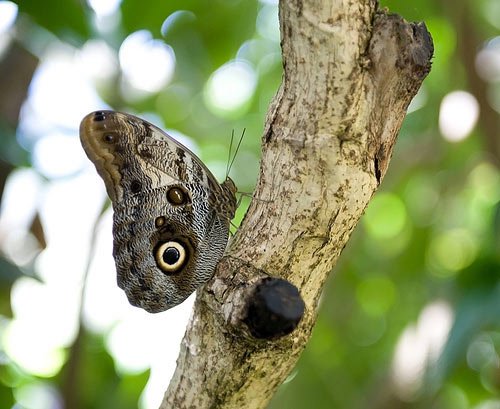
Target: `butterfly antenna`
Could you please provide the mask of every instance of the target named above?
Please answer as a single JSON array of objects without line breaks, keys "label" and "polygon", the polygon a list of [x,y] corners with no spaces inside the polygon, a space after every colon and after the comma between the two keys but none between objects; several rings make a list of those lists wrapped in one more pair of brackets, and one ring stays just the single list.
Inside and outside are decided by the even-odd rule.
[{"label": "butterfly antenna", "polygon": [[[244,136],[245,134],[246,128],[244,128],[235,150],[233,157],[227,169],[227,173],[226,176],[229,176],[229,173],[234,162],[238,152]],[[231,141],[231,147],[232,145],[232,141],[234,133],[234,131],[233,129]]]},{"label": "butterfly antenna", "polygon": [[231,154],[234,137],[234,130],[233,128],[231,135],[230,143],[228,153],[228,157],[226,169],[226,178],[228,177],[230,169],[231,164]]}]

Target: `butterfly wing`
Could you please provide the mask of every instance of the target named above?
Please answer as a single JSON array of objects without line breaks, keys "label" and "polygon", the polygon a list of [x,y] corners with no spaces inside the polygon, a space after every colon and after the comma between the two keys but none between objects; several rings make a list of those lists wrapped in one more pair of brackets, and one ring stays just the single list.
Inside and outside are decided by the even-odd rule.
[{"label": "butterfly wing", "polygon": [[230,219],[233,217],[236,204],[234,183],[227,181],[221,186],[202,162],[184,146],[150,123],[131,115],[109,111],[99,111],[88,115],[83,119],[80,130],[82,145],[104,181],[114,209],[114,256],[116,262],[119,286],[124,289],[130,302],[151,312],[163,311],[181,302],[199,286],[210,278],[218,261],[224,252],[228,237]]}]

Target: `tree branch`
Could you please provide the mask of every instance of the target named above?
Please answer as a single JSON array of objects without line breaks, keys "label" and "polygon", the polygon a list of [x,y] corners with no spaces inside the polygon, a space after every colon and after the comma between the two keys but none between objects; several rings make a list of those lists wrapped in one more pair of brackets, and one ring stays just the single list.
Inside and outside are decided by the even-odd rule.
[{"label": "tree branch", "polygon": [[[260,175],[254,197],[243,223],[232,241],[213,278],[198,294],[193,313],[183,340],[176,371],[160,408],[264,408],[296,363],[311,334],[323,285],[365,208],[386,172],[394,143],[408,105],[429,70],[433,50],[431,38],[423,24],[409,24],[399,17],[378,11],[376,0],[353,1],[331,0],[282,0],[279,7],[284,70],[283,83],[270,107],[263,138]],[[297,328],[289,335],[272,340],[255,339],[248,327],[248,306],[266,276],[285,278],[299,289],[305,304],[305,314]]]}]

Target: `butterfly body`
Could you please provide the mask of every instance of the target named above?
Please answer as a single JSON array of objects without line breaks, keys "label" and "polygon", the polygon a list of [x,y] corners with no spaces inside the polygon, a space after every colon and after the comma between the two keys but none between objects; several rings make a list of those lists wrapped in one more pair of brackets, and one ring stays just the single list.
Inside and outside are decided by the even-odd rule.
[{"label": "butterfly body", "polygon": [[201,161],[185,147],[155,126],[135,116],[111,111],[98,111],[88,115],[81,121],[80,138],[85,151],[104,181],[113,206],[113,254],[116,261],[118,284],[126,293],[130,303],[151,312],[160,312],[179,304],[213,275],[214,269],[225,250],[228,238],[230,221],[233,217],[236,208],[235,185],[228,177],[224,183],[220,184]]}]

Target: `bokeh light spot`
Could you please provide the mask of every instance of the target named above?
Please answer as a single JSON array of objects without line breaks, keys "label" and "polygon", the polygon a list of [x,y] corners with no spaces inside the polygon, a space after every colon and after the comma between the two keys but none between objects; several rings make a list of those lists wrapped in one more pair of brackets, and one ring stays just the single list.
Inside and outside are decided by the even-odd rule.
[{"label": "bokeh light spot", "polygon": [[98,81],[109,80],[118,73],[118,59],[114,50],[109,47],[103,40],[89,40],[84,45],[80,52],[80,60],[85,70],[91,78]]},{"label": "bokeh light spot", "polygon": [[500,409],[500,400],[499,400],[490,399],[486,400],[473,407],[472,409]]},{"label": "bokeh light spot", "polygon": [[420,314],[417,324],[407,326],[399,338],[394,353],[392,369],[392,377],[396,392],[400,398],[406,401],[414,398],[422,385],[426,367],[435,362],[439,356],[446,341],[453,321],[453,311],[447,302],[437,301],[426,306]]},{"label": "bokeh light spot", "polygon": [[356,294],[358,302],[363,309],[367,314],[376,316],[385,314],[394,302],[396,294],[396,289],[392,281],[385,277],[372,277],[361,282],[357,287]]},{"label": "bokeh light spot", "polygon": [[244,108],[249,102],[255,91],[257,80],[256,74],[253,68],[247,62],[241,61],[231,61],[218,69],[213,73],[206,84],[205,93],[205,100],[209,108],[216,114],[223,116],[230,115]]},{"label": "bokeh light spot", "polygon": [[467,394],[460,387],[455,384],[450,383],[444,386],[442,391],[440,392],[437,400],[436,401],[435,408],[467,409],[470,409],[471,407],[468,400]]},{"label": "bokeh light spot", "polygon": [[495,82],[500,80],[500,36],[497,36],[486,43],[486,46],[481,50],[477,54],[475,63],[476,69],[479,75],[486,81],[491,82]]},{"label": "bokeh light spot", "polygon": [[126,79],[131,86],[137,90],[152,93],[157,92],[165,86],[171,79],[174,73],[175,67],[175,55],[173,49],[161,40],[153,39],[151,33],[146,30],[140,30],[129,35],[123,42],[119,51],[119,59],[122,70]]},{"label": "bokeh light spot", "polygon": [[407,114],[409,114],[418,110],[425,106],[428,100],[428,93],[424,83],[410,103],[407,110]]},{"label": "bokeh light spot", "polygon": [[163,23],[161,27],[162,36],[166,38],[170,33],[170,31],[173,31],[178,24],[182,24],[184,22],[191,22],[196,20],[196,15],[192,11],[186,10],[177,10],[168,16]]},{"label": "bokeh light spot", "polygon": [[451,142],[457,142],[466,138],[471,132],[476,124],[479,117],[479,105],[475,97],[471,94],[465,91],[453,91],[446,95],[441,102],[439,114],[439,127],[442,134],[445,139]]},{"label": "bokeh light spot", "polygon": [[499,370],[499,364],[498,360],[494,361],[495,362],[490,362],[481,368],[480,373],[480,377],[481,383],[485,390],[493,394],[497,395],[500,391],[500,382],[498,374]]},{"label": "bokeh light spot", "polygon": [[5,347],[5,351],[13,361],[14,361],[25,371],[36,376],[47,377],[51,377],[57,374],[61,369],[65,359],[65,354],[63,350],[54,346],[51,342],[42,335],[48,329],[42,325],[33,326],[26,320],[23,321],[13,320],[7,328],[3,337],[3,342]]},{"label": "bokeh light spot", "polygon": [[500,12],[500,2],[497,0],[485,0],[477,3],[482,13],[481,13],[485,20],[495,28],[500,29],[500,18],[499,20]]},{"label": "bokeh light spot", "polygon": [[21,137],[23,133],[43,136],[47,130],[53,131],[54,125],[68,130],[74,130],[77,136],[78,125],[83,117],[98,106],[102,108],[103,104],[92,84],[87,79],[87,74],[79,63],[80,62],[73,50],[67,47],[55,46],[47,51],[43,58],[42,63],[37,69],[30,85],[29,92],[29,97],[23,108],[21,115]]},{"label": "bokeh light spot", "polygon": [[458,271],[467,267],[475,260],[478,250],[478,241],[470,231],[462,228],[457,228],[445,231],[437,235],[431,242],[428,251],[428,260],[431,271],[436,275],[446,277],[454,274]]},{"label": "bokeh light spot", "polygon": [[363,221],[367,231],[371,236],[377,239],[385,239],[392,238],[401,233],[407,220],[407,214],[405,206],[401,199],[393,193],[378,193],[372,200],[366,211]]},{"label": "bokeh light spot", "polygon": [[89,5],[99,17],[102,17],[110,15],[116,12],[120,5],[122,0],[87,0]]},{"label": "bokeh light spot", "polygon": [[144,350],[141,346],[143,339],[144,330],[147,324],[141,322],[140,315],[144,312],[138,311],[134,316],[135,320],[122,321],[117,323],[109,334],[106,340],[106,344],[108,349],[114,358],[120,372],[127,373],[141,373],[149,367],[149,350]]},{"label": "bokeh light spot", "polygon": [[18,13],[18,6],[14,3],[10,1],[0,1],[0,34],[7,32],[11,28],[15,21]]},{"label": "bokeh light spot", "polygon": [[49,281],[43,283],[27,278],[20,278],[13,284],[11,295],[14,318],[7,328],[4,341],[6,351],[11,358],[28,372],[42,376],[52,376],[59,371],[64,361],[65,353],[63,349],[72,342],[77,332],[77,324],[78,306],[76,300],[79,294],[79,288],[75,286],[70,286],[67,280],[65,286],[58,287]]},{"label": "bokeh light spot", "polygon": [[[33,153],[33,157],[34,167],[46,177],[51,178],[66,176],[70,175],[83,168],[87,161],[79,140],[75,135],[67,135],[60,133],[54,133],[41,139],[36,142]],[[64,155],[59,154],[64,151]]]},{"label": "bokeh light spot", "polygon": [[488,333],[483,333],[478,336],[473,342],[471,342],[467,350],[467,363],[469,367],[477,371],[479,371],[486,365],[493,362],[494,363],[498,361],[498,356],[495,350],[495,347],[491,338]]},{"label": "bokeh light spot", "polygon": [[0,234],[4,240],[9,237],[10,232],[21,229],[27,232],[35,214],[38,203],[38,198],[42,190],[43,182],[41,178],[34,170],[21,168],[10,173],[8,177],[4,188],[1,205],[0,220]]},{"label": "bokeh light spot", "polygon": [[55,409],[62,408],[63,406],[59,392],[50,384],[44,382],[34,381],[14,389],[14,395],[18,405],[15,405],[15,408],[32,409]]},{"label": "bokeh light spot", "polygon": [[500,199],[500,173],[493,165],[487,162],[482,162],[474,168],[469,176],[469,180],[474,190],[474,193],[479,197],[481,201],[489,205],[495,205]]},{"label": "bokeh light spot", "polygon": [[280,38],[279,24],[278,15],[278,9],[277,4],[270,3],[268,4],[264,4],[259,12],[256,23],[257,27],[257,32],[263,37],[276,42],[279,42]]}]

